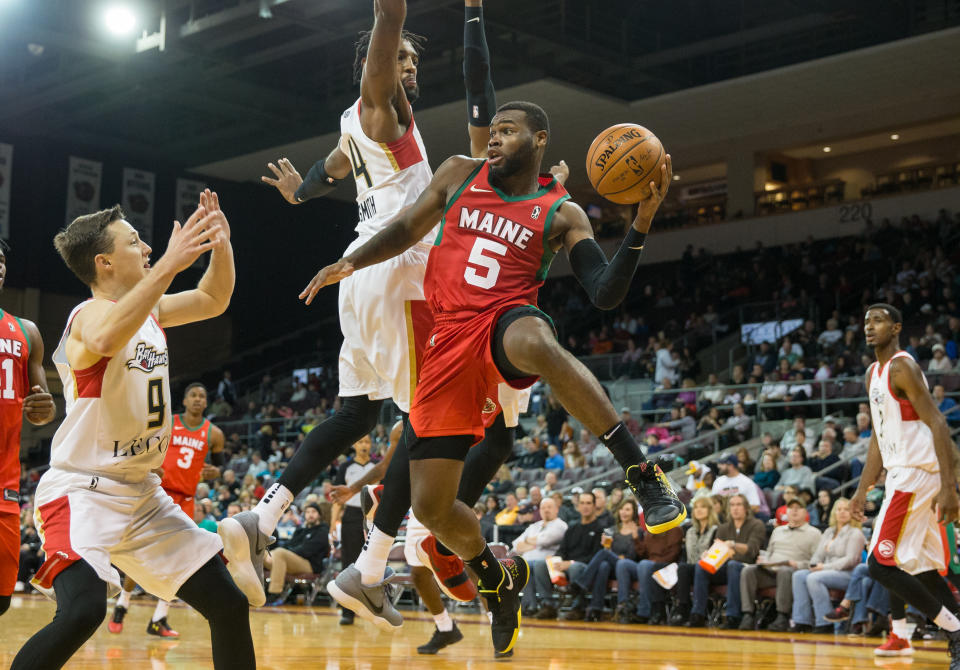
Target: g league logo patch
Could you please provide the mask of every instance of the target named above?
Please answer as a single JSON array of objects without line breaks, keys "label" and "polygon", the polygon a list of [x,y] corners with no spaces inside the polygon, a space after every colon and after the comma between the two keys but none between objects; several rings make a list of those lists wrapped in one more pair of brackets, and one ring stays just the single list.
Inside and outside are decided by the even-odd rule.
[{"label": "g league logo patch", "polygon": [[878,552],[881,557],[888,559],[893,557],[895,552],[895,546],[894,542],[888,539],[886,539],[879,542],[877,549]]}]

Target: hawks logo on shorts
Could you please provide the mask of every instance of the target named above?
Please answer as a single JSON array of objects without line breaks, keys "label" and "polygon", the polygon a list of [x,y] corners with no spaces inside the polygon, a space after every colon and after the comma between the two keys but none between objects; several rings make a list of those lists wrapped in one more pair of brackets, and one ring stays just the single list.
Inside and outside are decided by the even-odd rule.
[{"label": "hawks logo on shorts", "polygon": [[881,557],[885,558],[889,558],[893,557],[895,550],[895,545],[893,541],[887,539],[879,542],[877,547],[877,551]]}]

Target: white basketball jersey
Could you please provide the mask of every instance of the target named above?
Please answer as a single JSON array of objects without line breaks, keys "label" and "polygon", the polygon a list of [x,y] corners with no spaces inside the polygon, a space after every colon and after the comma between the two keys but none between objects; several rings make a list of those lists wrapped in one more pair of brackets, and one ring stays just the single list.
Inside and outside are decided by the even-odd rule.
[{"label": "white basketball jersey", "polygon": [[[376,234],[401,210],[414,202],[430,183],[432,176],[422,139],[411,114],[410,125],[402,137],[392,142],[376,142],[364,135],[360,121],[361,100],[359,99],[341,116],[341,134],[339,148],[350,159],[357,188],[358,220],[356,231],[361,238]],[[422,243],[432,245],[437,233],[436,226],[423,238]]]},{"label": "white basketball jersey", "polygon": [[151,470],[161,466],[169,443],[171,426],[168,353],[165,335],[154,315],[149,316],[131,340],[113,358],[101,358],[99,362],[84,370],[74,370],[66,358],[66,343],[74,317],[84,307],[85,302],[71,311],[67,327],[52,358],[62,379],[67,412],[53,439],[51,450],[51,466],[63,470],[90,474],[133,483],[142,481]]},{"label": "white basketball jersey", "polygon": [[893,392],[889,377],[892,359],[903,357],[913,359],[906,351],[898,351],[883,367],[874,362],[870,369],[870,385],[869,396],[873,427],[876,432],[884,468],[905,467],[919,468],[932,472],[939,472],[939,466],[934,446],[932,431],[919,417],[909,400],[898,398]]}]

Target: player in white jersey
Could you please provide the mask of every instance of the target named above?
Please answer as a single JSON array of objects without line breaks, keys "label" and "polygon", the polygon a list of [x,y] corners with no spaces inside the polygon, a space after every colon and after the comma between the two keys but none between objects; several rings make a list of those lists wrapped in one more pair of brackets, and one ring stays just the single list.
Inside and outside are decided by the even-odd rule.
[{"label": "player in white jersey", "polygon": [[946,568],[945,550],[940,523],[952,524],[959,517],[955,473],[955,449],[945,420],[934,403],[925,378],[918,364],[898,345],[903,319],[897,309],[887,304],[876,304],[867,309],[864,325],[866,343],[873,348],[877,359],[866,372],[866,385],[872,415],[873,429],[868,454],[856,493],[851,501],[851,513],[862,521],[866,492],[875,483],[882,467],[887,469],[886,486],[883,504],[874,524],[868,559],[871,577],[888,589],[891,595],[892,632],[885,644],[876,650],[877,655],[906,655],[912,653],[906,628],[904,602],[912,605],[946,631],[951,659],[950,670],[960,670],[960,608],[939,572]]},{"label": "player in white jersey", "polygon": [[[433,233],[427,233],[422,242],[391,261],[352,276],[353,281],[339,290],[340,321],[344,336],[339,366],[342,407],[334,417],[312,430],[284,472],[252,512],[239,514],[221,523],[222,532],[240,540],[242,531],[247,534],[253,568],[259,570],[267,540],[292,498],[353,443],[374,428],[383,398],[392,397],[402,411],[407,412],[416,380],[416,366],[433,320],[423,297],[423,277]],[[417,70],[422,39],[402,29],[407,7],[404,0],[374,0],[375,28],[358,41],[355,77],[361,84],[361,98],[342,114],[340,143],[325,159],[315,163],[304,180],[286,158],[268,166],[276,178],[262,177],[293,204],[329,193],[341,179],[352,173],[357,187],[359,216],[358,239],[348,247],[352,250],[385,226],[391,217],[416,200],[432,176],[409,103],[418,98]],[[385,494],[372,530],[355,566],[344,571],[371,600],[372,609],[360,614],[385,627],[398,627],[403,620],[382,593],[387,555],[410,504],[409,468],[405,450],[393,461],[385,479]],[[490,116],[495,108],[479,0],[465,0],[466,16],[464,66],[472,151],[485,156]],[[512,429],[528,397],[502,384],[499,401],[503,416],[491,417],[486,440],[475,448],[465,469],[475,473],[475,481],[465,484],[474,502],[512,448]],[[450,559],[469,601],[477,594],[465,575],[462,562],[451,554]],[[567,176],[566,165],[554,167],[562,180]]]},{"label": "player in white jersey", "polygon": [[[12,662],[14,670],[61,668],[98,628],[106,613],[106,598],[120,590],[117,566],[160,599],[182,598],[209,620],[215,669],[255,668],[246,597],[229,575],[219,554],[223,547],[219,537],[199,528],[162,489],[155,470],[162,465],[170,438],[169,358],[164,329],[221,315],[231,300],[235,275],[229,227],[215,195],[206,190],[196,211],[182,227],[176,221],[164,256],[151,269],[150,248],[126,220],[119,206],[76,219],[53,240],[66,265],[91,289],[93,297],[73,310],[53,358],[63,382],[68,414],[52,439],[51,466],[37,485],[35,519],[46,556],[34,582],[56,596],[57,610],[53,621],[29,639]],[[211,250],[209,267],[194,290],[164,295],[175,276]]]}]

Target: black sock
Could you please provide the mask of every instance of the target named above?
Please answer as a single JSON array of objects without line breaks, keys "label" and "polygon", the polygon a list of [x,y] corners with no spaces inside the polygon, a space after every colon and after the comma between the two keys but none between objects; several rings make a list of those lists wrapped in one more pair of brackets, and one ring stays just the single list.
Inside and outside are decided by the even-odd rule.
[{"label": "black sock", "polygon": [[621,467],[626,471],[631,465],[636,465],[645,460],[645,456],[634,438],[630,433],[623,422],[619,422],[600,436],[601,441],[614,456]]},{"label": "black sock", "polygon": [[478,577],[480,581],[481,590],[493,591],[497,590],[503,578],[504,572],[498,560],[493,554],[488,545],[485,545],[484,549],[479,555],[465,562],[471,567]]},{"label": "black sock", "polygon": [[439,554],[446,555],[452,555],[455,553],[450,550],[438,540],[436,542],[436,547]]}]

